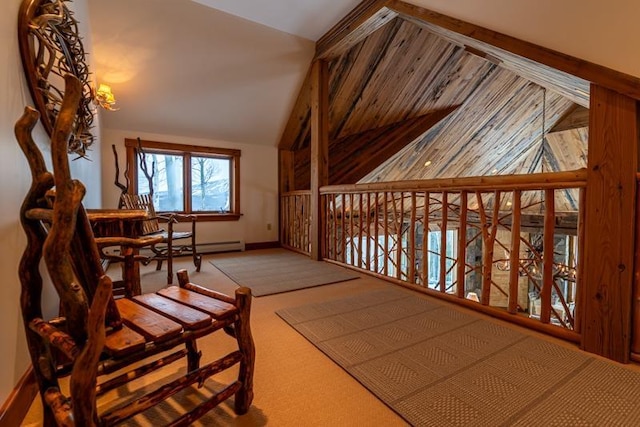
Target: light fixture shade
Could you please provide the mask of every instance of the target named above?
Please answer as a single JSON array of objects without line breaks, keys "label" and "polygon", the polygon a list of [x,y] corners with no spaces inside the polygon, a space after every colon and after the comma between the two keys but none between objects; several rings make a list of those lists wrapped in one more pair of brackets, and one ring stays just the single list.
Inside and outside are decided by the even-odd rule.
[{"label": "light fixture shade", "polygon": [[113,93],[110,86],[106,84],[100,83],[95,93],[95,100],[97,104],[108,110],[113,111],[118,110],[113,107],[116,101]]},{"label": "light fixture shade", "polygon": [[108,94],[112,95],[112,91],[110,86],[102,83],[100,83],[97,92],[97,94]]}]

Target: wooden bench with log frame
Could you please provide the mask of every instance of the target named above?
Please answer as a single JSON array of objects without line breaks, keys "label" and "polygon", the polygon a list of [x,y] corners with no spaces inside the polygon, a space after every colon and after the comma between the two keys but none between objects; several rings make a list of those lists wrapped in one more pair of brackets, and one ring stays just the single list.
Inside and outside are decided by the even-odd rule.
[{"label": "wooden bench with log frame", "polygon": [[[185,270],[178,273],[180,286],[170,286],[155,293],[114,300],[112,296],[112,282],[103,270],[96,241],[82,204],[85,188],[81,182],[71,179],[68,164],[67,144],[81,94],[81,85],[75,77],[67,76],[65,94],[52,137],[53,174],[47,171],[43,157],[32,139],[31,132],[40,115],[29,106],[16,125],[16,136],[31,168],[33,182],[21,208],[21,223],[27,235],[27,246],[21,260],[19,271],[22,288],[21,305],[28,345],[43,404],[43,425],[86,426],[117,424],[147,409],[192,384],[200,384],[213,375],[239,363],[239,378],[175,421],[171,425],[188,425],[224,400],[235,395],[235,412],[241,415],[248,410],[253,398],[252,383],[255,352],[249,323],[251,294],[248,288],[238,288],[233,298],[191,283]],[[99,414],[96,405],[97,396],[186,356],[188,369],[185,375],[145,395],[106,413]],[[200,355],[195,341],[218,330],[226,332],[237,340],[238,349],[205,366],[199,367]],[[61,317],[44,321],[41,307],[43,282],[38,267],[43,256],[52,282],[60,299]],[[59,377],[70,375],[70,398],[60,391]],[[97,376],[118,371],[124,372],[97,386]],[[147,358],[146,364],[132,369],[129,365]],[[167,356],[159,353],[178,348]]]}]

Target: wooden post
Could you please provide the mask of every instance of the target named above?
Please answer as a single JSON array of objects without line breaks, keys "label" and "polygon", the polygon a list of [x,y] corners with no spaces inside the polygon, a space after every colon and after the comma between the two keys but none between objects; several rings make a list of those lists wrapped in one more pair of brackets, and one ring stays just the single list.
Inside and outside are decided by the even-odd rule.
[{"label": "wooden post", "polygon": [[441,211],[442,215],[441,222],[440,257],[439,262],[440,266],[439,285],[440,292],[446,292],[446,272],[447,268],[446,257],[447,237],[448,209],[448,194],[446,191],[442,193],[442,205]]},{"label": "wooden post", "polygon": [[310,256],[312,260],[321,260],[323,255],[322,244],[323,240],[321,223],[323,216],[322,201],[319,190],[323,186],[328,184],[328,65],[326,61],[317,60],[312,64],[311,75],[311,178],[311,211],[310,240],[311,252]]},{"label": "wooden post", "polygon": [[543,264],[542,287],[540,294],[541,302],[541,312],[540,319],[542,323],[549,323],[551,319],[552,291],[554,284],[553,270],[554,264],[554,244],[555,222],[555,193],[553,189],[545,189],[545,212],[543,236]]},{"label": "wooden post", "polygon": [[428,247],[429,220],[430,208],[430,193],[425,191],[424,196],[423,228],[422,245],[422,268],[423,286],[427,288],[429,287],[429,279],[428,275],[429,273],[428,258],[429,254]]},{"label": "wooden post", "polygon": [[638,167],[638,108],[635,100],[592,83],[590,97],[590,117],[585,226],[585,252],[582,260],[584,276],[581,300],[583,306],[582,349],[622,362],[628,362],[630,354],[631,308],[634,253],[634,236],[636,216],[634,197],[636,193],[636,175]]},{"label": "wooden post", "polygon": [[512,215],[511,238],[510,256],[509,263],[510,267],[509,282],[509,289],[508,310],[512,315],[517,313],[519,282],[520,258],[520,240],[521,218],[521,191],[516,189],[513,193],[512,202]]},{"label": "wooden post", "polygon": [[370,254],[371,239],[371,193],[367,191],[366,206],[367,206],[366,213],[366,269],[371,271],[371,252]]},{"label": "wooden post", "polygon": [[415,238],[416,220],[416,192],[411,190],[411,206],[409,231],[409,246],[408,255],[409,259],[408,272],[408,276],[407,281],[412,284],[417,283],[415,276],[415,264],[416,256],[415,258],[416,250]]},{"label": "wooden post", "polygon": [[375,242],[374,249],[374,272],[379,273],[378,261],[379,251],[379,240],[380,218],[380,214],[379,209],[380,211],[379,195],[377,191],[375,194],[375,227],[374,238]]},{"label": "wooden post", "polygon": [[465,190],[460,193],[460,215],[458,233],[457,264],[457,287],[456,291],[458,298],[464,298],[466,292],[465,285],[466,279],[465,275],[466,265],[466,242],[467,224],[468,194]]},{"label": "wooden post", "polygon": [[280,194],[286,193],[295,190],[294,167],[294,152],[289,150],[278,149],[279,161],[279,186]]}]

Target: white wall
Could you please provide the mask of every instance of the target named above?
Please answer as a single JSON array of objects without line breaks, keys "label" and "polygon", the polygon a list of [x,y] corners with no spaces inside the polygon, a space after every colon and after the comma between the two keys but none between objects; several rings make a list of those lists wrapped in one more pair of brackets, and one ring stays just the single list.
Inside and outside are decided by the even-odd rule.
[{"label": "white wall", "polygon": [[524,1],[504,0],[404,0],[410,3],[539,45],[629,74],[640,77],[640,39],[638,35],[638,21],[640,17],[640,3],[636,0],[549,0]]},{"label": "white wall", "polygon": [[[13,128],[16,121],[21,115],[25,106],[32,104],[23,71],[18,49],[17,32],[17,18],[21,0],[4,0],[3,5],[3,12],[0,16],[0,39],[2,43],[0,50],[0,150],[0,256],[0,270],[2,274],[2,284],[0,288],[0,338],[4,346],[0,354],[0,405],[4,402],[30,363],[29,357],[25,342],[19,305],[20,287],[18,276],[18,263],[25,245],[24,234],[19,223],[19,209],[32,180],[27,163],[14,137]],[[91,153],[92,163],[82,160],[72,162],[72,175],[83,181],[88,189],[87,206],[98,207],[101,199],[100,154],[98,150]],[[41,125],[37,125],[34,132],[34,138],[43,151],[46,158],[50,156],[48,139]],[[71,5],[76,12],[76,20],[86,21],[86,0],[75,0]],[[50,289],[45,294],[44,303],[47,313],[56,313],[57,302]],[[84,37],[84,48],[90,52],[91,45],[90,36],[84,24],[80,31]]]},{"label": "white wall", "polygon": [[[126,158],[124,143],[125,138],[140,138],[144,140],[213,147],[237,149],[241,150],[240,165],[240,202],[242,217],[237,221],[198,222],[197,227],[197,241],[203,243],[242,240],[249,243],[277,241],[278,203],[277,149],[273,147],[234,143],[221,141],[106,129],[103,129],[102,160],[102,182],[103,206],[108,209],[117,207],[120,190],[114,185],[115,175],[115,162],[111,147],[114,143],[117,149],[120,169],[120,182],[124,183],[123,172],[125,168]],[[184,228],[188,224],[180,224]],[[267,230],[270,223],[271,229]]]}]

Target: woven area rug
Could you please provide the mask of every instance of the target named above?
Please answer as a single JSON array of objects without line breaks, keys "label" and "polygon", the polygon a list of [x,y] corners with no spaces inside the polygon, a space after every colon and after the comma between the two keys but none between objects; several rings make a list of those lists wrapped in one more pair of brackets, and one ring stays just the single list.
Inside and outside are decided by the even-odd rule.
[{"label": "woven area rug", "polygon": [[592,357],[587,354],[518,332],[472,313],[468,314],[404,289],[391,289],[371,292],[348,298],[281,310],[277,314],[413,426],[521,426],[544,425],[571,426],[640,426],[640,373],[611,362]]},{"label": "woven area rug", "polygon": [[358,278],[358,274],[344,268],[331,264],[313,261],[306,256],[282,249],[269,249],[267,250],[257,250],[241,253],[230,253],[217,256],[210,261],[214,266],[240,285],[249,287],[252,291],[252,295],[258,297],[334,283],[350,280]]}]

